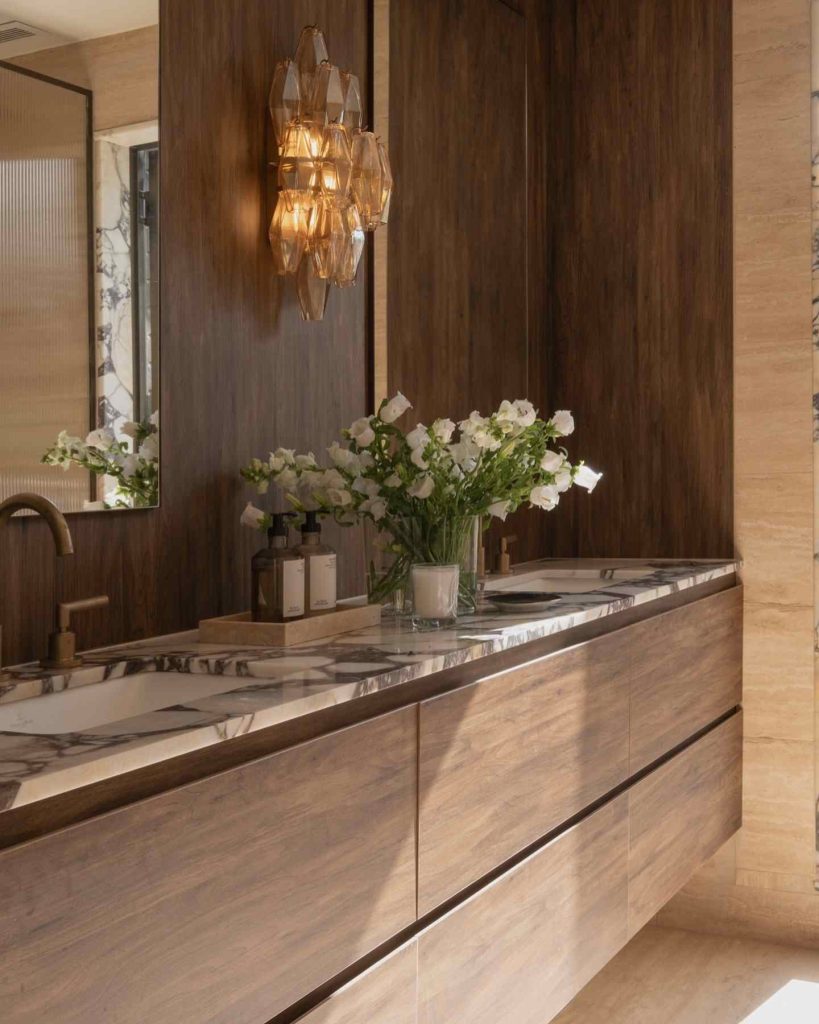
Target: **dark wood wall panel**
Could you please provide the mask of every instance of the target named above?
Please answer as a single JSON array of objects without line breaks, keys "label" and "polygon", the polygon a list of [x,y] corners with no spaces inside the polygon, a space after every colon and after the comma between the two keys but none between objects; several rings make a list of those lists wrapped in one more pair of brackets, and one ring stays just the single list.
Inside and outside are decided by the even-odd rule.
[{"label": "dark wood wall panel", "polygon": [[550,405],[574,410],[578,424],[571,448],[607,474],[591,499],[581,492],[567,495],[545,529],[546,551],[554,555],[669,556],[728,556],[732,555],[732,257],[731,160],[731,0],[554,0],[534,6],[549,42],[547,115],[533,146],[544,145],[547,246],[545,276],[533,275],[531,289],[543,288],[544,318],[536,344],[544,350]]},{"label": "dark wood wall panel", "polygon": [[389,242],[389,390],[401,389],[415,404],[413,415],[426,422],[438,416],[465,417],[474,407],[488,413],[504,398],[522,397],[526,391],[526,58],[526,24],[524,16],[498,0],[392,0],[390,28],[390,146],[396,181],[396,195],[391,214]]},{"label": "dark wood wall panel", "polygon": [[[276,61],[292,54],[302,25],[316,22],[325,29],[332,59],[356,70],[368,89],[368,0],[219,0],[161,0],[162,265],[162,507],[155,511],[76,516],[71,521],[77,554],[60,565],[59,596],[64,599],[106,592],[112,599],[110,610],[77,620],[82,647],[192,627],[203,616],[238,610],[249,602],[249,558],[260,539],[238,525],[238,516],[250,494],[236,473],[241,463],[277,444],[321,451],[339,428],[366,411],[367,271],[363,266],[355,289],[333,291],[324,323],[306,325],[300,319],[290,280],[285,284],[273,274],[266,237],[269,214],[266,194],[267,94]],[[52,543],[43,523],[26,518],[0,531],[0,621],[4,626],[6,663],[43,655],[51,623],[55,565]],[[327,531],[340,550],[344,586],[353,590],[363,568],[357,530],[337,535]]]}]

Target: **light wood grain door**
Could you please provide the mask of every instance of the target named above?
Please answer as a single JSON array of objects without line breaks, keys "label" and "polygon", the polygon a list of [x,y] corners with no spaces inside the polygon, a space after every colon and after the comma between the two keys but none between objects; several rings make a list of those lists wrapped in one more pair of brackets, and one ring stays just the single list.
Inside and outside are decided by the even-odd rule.
[{"label": "light wood grain door", "polygon": [[622,794],[482,890],[419,936],[419,1024],[546,1024],[626,942],[628,819],[628,798]]},{"label": "light wood grain door", "polygon": [[630,828],[629,853],[629,934],[633,936],[685,884],[697,868],[739,829],[741,822],[742,717],[739,712],[632,787],[628,792]]},{"label": "light wood grain door", "polygon": [[642,622],[632,627],[634,659],[631,695],[631,720],[629,774],[634,774],[739,704],[741,700],[742,672],[742,587],[736,587]]},{"label": "light wood grain door", "polygon": [[16,1024],[103,1024],[262,1024],[415,920],[416,709],[408,708],[368,721],[0,853],[0,1017]]},{"label": "light wood grain door", "polygon": [[413,941],[399,949],[345,986],[310,1012],[299,1019],[297,1024],[417,1024],[417,942]]},{"label": "light wood grain door", "polygon": [[626,779],[628,762],[629,639],[625,630],[530,663],[421,704],[419,723],[419,913],[426,913],[541,837]]}]

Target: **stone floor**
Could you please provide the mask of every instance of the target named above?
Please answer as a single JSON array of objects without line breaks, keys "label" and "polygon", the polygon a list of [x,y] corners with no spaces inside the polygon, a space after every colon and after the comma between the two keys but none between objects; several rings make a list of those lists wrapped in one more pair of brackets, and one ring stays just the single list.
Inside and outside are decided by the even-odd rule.
[{"label": "stone floor", "polygon": [[696,933],[652,927],[643,930],[569,1005],[551,1024],[819,1024],[819,951],[740,939],[729,939]]}]

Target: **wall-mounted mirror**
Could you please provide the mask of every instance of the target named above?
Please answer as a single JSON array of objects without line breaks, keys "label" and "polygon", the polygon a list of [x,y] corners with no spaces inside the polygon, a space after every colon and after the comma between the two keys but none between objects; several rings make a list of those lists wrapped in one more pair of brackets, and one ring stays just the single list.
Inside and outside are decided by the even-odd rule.
[{"label": "wall-mounted mirror", "polygon": [[0,500],[18,491],[35,491],[53,500],[63,512],[153,507],[159,501],[159,217],[158,0],[111,0],[105,4],[59,0],[0,0]]}]

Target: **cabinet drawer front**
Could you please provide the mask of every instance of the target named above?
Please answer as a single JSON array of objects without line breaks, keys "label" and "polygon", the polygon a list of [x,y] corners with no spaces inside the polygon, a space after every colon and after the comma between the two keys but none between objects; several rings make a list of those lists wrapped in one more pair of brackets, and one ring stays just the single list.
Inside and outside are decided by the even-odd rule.
[{"label": "cabinet drawer front", "polygon": [[82,1024],[102,1020],[125,1024],[261,1024],[415,920],[416,711],[408,708],[281,752],[0,854],[0,1007],[14,1024]]},{"label": "cabinet drawer front", "polygon": [[452,1024],[461,1020],[470,1024],[543,1024],[556,1014],[626,942],[628,819],[628,802],[625,794],[610,802],[485,888],[419,936],[419,1024]]},{"label": "cabinet drawer front", "polygon": [[742,674],[742,587],[737,587],[632,626],[634,654],[631,707],[630,774],[636,773],[740,703]]},{"label": "cabinet drawer front", "polygon": [[629,935],[638,931],[738,829],[741,821],[742,714],[738,713],[642,780],[629,790],[630,825],[629,874]]},{"label": "cabinet drawer front", "polygon": [[522,850],[626,779],[628,759],[628,638],[623,631],[535,661],[421,704],[419,723],[419,913],[424,914]]},{"label": "cabinet drawer front", "polygon": [[417,942],[413,941],[378,963],[298,1020],[297,1024],[417,1024]]}]

